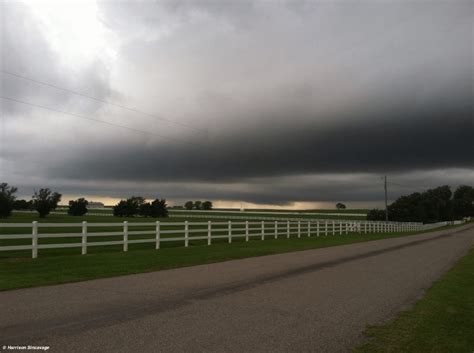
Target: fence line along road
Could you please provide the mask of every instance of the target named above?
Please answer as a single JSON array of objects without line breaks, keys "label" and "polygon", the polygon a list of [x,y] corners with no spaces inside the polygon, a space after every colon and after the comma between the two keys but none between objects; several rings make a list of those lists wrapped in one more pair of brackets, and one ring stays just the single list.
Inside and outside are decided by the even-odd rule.
[{"label": "fence line along road", "polygon": [[[31,250],[32,258],[38,257],[38,251],[42,249],[73,248],[80,248],[83,255],[87,254],[88,247],[95,246],[122,245],[124,251],[128,251],[129,244],[148,243],[155,243],[155,249],[159,249],[162,242],[182,242],[185,247],[189,247],[189,242],[195,240],[207,240],[207,244],[211,245],[213,239],[226,239],[230,244],[234,238],[244,238],[246,242],[251,238],[257,238],[263,240],[267,238],[295,237],[299,238],[303,236],[331,236],[353,233],[363,234],[420,231],[443,226],[448,222],[429,224],[398,222],[349,221],[335,220],[283,220],[271,221],[252,221],[237,222],[233,221],[221,222],[217,221],[199,222],[130,222],[100,223],[89,223],[85,221],[78,223],[39,223],[35,221],[31,223],[0,223],[0,228],[31,228],[31,232],[27,234],[0,234],[0,240],[30,239],[31,244],[0,245],[0,251],[8,251]],[[75,228],[81,232],[56,233],[41,233],[40,228]],[[78,242],[60,243],[40,243],[40,239],[72,238]],[[90,231],[94,229],[120,227],[118,231]],[[115,237],[115,239],[107,241],[91,241],[97,237]],[[131,230],[135,227],[143,228],[138,230]]]}]

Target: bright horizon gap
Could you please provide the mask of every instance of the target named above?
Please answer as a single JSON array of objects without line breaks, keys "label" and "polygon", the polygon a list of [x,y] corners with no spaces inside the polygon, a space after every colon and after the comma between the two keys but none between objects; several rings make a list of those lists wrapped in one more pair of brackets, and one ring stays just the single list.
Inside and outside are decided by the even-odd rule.
[{"label": "bright horizon gap", "polygon": [[[293,202],[286,205],[270,204],[261,204],[249,202],[218,200],[214,200],[210,200],[213,204],[213,208],[218,209],[234,209],[238,210],[242,207],[245,209],[261,209],[284,210],[315,210],[319,209],[323,210],[332,209],[336,210],[336,203],[341,202],[346,205],[346,209],[364,209],[379,208],[383,207],[383,202],[377,201],[372,202],[370,201],[365,202],[361,201],[349,201],[299,202]],[[79,195],[63,195],[59,206],[68,206],[69,200],[74,200],[83,197],[90,202],[101,202],[106,206],[114,206],[120,201],[127,198],[96,197],[91,197]],[[170,207],[177,206],[183,206],[186,201],[206,201],[207,199],[192,198],[194,199],[178,200],[167,200],[167,202]],[[152,201],[152,199],[145,199],[148,201]],[[31,197],[25,199],[29,200]]]}]

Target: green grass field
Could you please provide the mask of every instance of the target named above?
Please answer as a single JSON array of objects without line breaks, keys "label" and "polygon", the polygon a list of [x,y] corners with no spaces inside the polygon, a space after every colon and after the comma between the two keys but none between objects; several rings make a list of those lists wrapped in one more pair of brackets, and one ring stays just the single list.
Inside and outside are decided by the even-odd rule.
[{"label": "green grass field", "polygon": [[399,313],[393,321],[385,325],[369,327],[366,332],[370,339],[368,343],[362,345],[354,350],[355,353],[468,353],[474,352],[474,248],[463,258],[428,290],[424,298],[419,301],[409,310]]},{"label": "green grass field", "polygon": [[[279,217],[302,218],[306,219],[310,218],[315,219],[346,219],[361,220],[366,219],[367,210],[358,209],[332,210],[325,209],[321,210],[305,210],[301,211],[287,210],[277,210],[253,209],[240,212],[236,212],[239,210],[223,209],[217,209],[210,211],[201,211],[185,212],[185,210],[177,210],[170,209],[170,216],[178,215],[185,216],[199,216],[200,219],[212,218],[212,216],[227,217]],[[95,209],[88,211],[91,213],[96,213],[107,215],[111,215],[113,211],[111,208],[105,208],[103,209]],[[363,216],[343,215],[345,216],[335,215],[330,215],[331,213],[350,214],[363,214]],[[56,210],[62,212],[67,212],[67,208],[61,207]],[[258,212],[268,212],[281,213],[281,215],[275,214],[266,214],[264,213],[258,214]],[[328,215],[319,214],[313,215],[307,213],[323,213]],[[234,211],[232,212],[224,212],[226,211]]]},{"label": "green grass field", "polygon": [[[121,245],[97,246],[88,246],[88,255],[80,255],[81,248],[39,249],[39,258],[31,259],[31,250],[0,252],[0,290],[70,282],[96,278],[145,272],[171,268],[257,256],[325,247],[400,236],[407,236],[414,233],[361,234],[333,235],[308,238],[303,231],[301,239],[297,239],[294,235],[289,239],[284,238],[260,240],[258,236],[254,237],[247,243],[242,236],[233,239],[232,244],[228,244],[226,239],[213,239],[211,247],[206,245],[206,240],[190,240],[189,247],[184,249],[182,241],[163,242],[159,250],[154,250],[154,243],[136,244],[129,244],[129,252],[124,253]],[[51,223],[79,222],[84,219],[90,222],[116,222],[124,219],[111,217],[106,220],[102,216],[74,217],[62,215],[52,215],[41,221]],[[64,238],[41,238],[38,244],[64,243],[69,242],[80,243],[80,233],[78,237]],[[79,232],[81,228],[42,228],[40,233]],[[31,214],[15,214],[8,222],[30,222],[36,218]],[[0,228],[3,234],[18,234],[31,232],[31,228]],[[9,239],[0,241],[0,245],[31,244],[31,239]],[[132,230],[150,230],[155,228],[140,226],[133,228],[133,222],[144,222],[143,218],[128,218]],[[100,241],[121,240],[122,236],[88,238],[88,241]],[[122,227],[104,227],[101,231],[120,231]],[[138,235],[129,237],[132,239],[153,238],[153,235]],[[166,220],[183,222],[183,218]],[[233,232],[237,235],[242,235],[243,231]],[[259,230],[249,232],[258,235]]]}]

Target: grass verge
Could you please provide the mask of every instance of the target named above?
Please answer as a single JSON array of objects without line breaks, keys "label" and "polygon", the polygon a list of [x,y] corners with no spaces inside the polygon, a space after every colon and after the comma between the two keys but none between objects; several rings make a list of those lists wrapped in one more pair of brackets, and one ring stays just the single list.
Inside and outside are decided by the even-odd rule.
[{"label": "grass verge", "polygon": [[425,296],[409,310],[402,312],[391,322],[385,325],[369,327],[365,333],[371,338],[368,342],[356,348],[354,353],[377,353],[381,352],[388,353],[469,353],[474,352],[474,250],[472,248],[468,255],[463,258],[427,291]]}]

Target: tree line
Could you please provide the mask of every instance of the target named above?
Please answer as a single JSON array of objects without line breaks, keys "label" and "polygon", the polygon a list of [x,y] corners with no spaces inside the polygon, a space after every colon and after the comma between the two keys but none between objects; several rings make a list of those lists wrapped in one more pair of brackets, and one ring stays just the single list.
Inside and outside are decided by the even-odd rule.
[{"label": "tree line", "polygon": [[0,183],[0,218],[4,218],[9,217],[14,209],[25,210],[36,210],[41,218],[46,217],[50,212],[56,208],[61,199],[62,195],[47,188],[43,188],[38,191],[35,191],[31,201],[21,200],[17,200],[15,195],[18,189],[16,187],[8,185],[8,183]]},{"label": "tree line", "polygon": [[138,196],[133,196],[125,200],[121,200],[118,204],[113,207],[113,212],[114,216],[125,217],[141,216],[146,217],[151,217],[155,218],[160,217],[168,217],[168,207],[165,199],[156,199],[151,202],[146,202],[145,198]]},{"label": "tree line", "polygon": [[188,201],[184,204],[184,208],[188,210],[212,210],[213,206],[212,202],[210,201],[203,201],[205,202],[199,201]]},{"label": "tree line", "polygon": [[[11,216],[13,210],[28,210],[37,211],[40,218],[44,218],[52,211],[57,208],[58,204],[61,200],[62,195],[47,188],[43,188],[33,194],[30,201],[17,199],[15,195],[19,189],[6,183],[0,183],[0,218],[6,218]],[[121,201],[113,207],[113,215],[121,217],[130,217],[137,216],[158,218],[156,217],[168,217],[168,206],[165,199],[156,199],[151,202],[146,202],[145,198],[138,196],[131,196],[133,197]],[[89,203],[84,197],[78,199],[69,201],[68,209],[67,213],[72,216],[84,216],[88,211],[87,207]]]},{"label": "tree line", "polygon": [[[466,217],[470,217],[474,216],[474,188],[466,185],[459,186],[453,193],[448,185],[444,185],[439,187],[422,192],[416,192],[408,195],[402,196],[388,206],[388,221],[433,223],[436,222],[458,220]],[[385,210],[373,209],[367,215],[367,220],[385,220]]]}]

